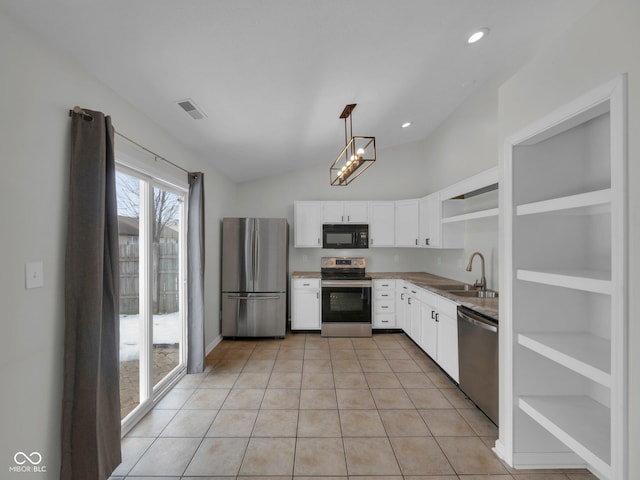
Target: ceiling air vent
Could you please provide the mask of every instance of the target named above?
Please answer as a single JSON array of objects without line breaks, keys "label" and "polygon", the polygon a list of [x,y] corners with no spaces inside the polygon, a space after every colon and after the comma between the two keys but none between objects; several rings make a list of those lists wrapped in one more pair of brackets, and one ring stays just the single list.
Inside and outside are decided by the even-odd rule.
[{"label": "ceiling air vent", "polygon": [[196,106],[194,102],[190,99],[186,99],[177,102],[180,107],[194,119],[197,120],[205,118],[206,116],[202,110]]}]

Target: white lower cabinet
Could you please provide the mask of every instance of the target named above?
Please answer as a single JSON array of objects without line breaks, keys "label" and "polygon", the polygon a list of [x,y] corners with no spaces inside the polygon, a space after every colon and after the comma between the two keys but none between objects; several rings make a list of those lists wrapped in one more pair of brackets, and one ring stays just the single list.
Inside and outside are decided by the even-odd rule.
[{"label": "white lower cabinet", "polygon": [[437,363],[457,382],[459,382],[458,347],[457,308],[458,304],[442,297],[438,296],[437,327],[437,343],[438,347],[437,354]]},{"label": "white lower cabinet", "polygon": [[407,315],[408,307],[408,293],[409,291],[407,282],[402,280],[396,280],[396,328],[402,329],[404,332],[408,333],[409,328],[408,327]]},{"label": "white lower cabinet", "polygon": [[321,326],[321,318],[320,279],[308,279],[296,278],[292,280],[292,301],[291,330],[320,330]]},{"label": "white lower cabinet", "polygon": [[437,361],[438,343],[438,337],[437,333],[438,327],[436,320],[435,321],[434,307],[428,304],[420,301],[422,330],[419,344],[424,351],[435,360]]},{"label": "white lower cabinet", "polygon": [[434,360],[452,378],[457,382],[459,381],[458,360],[457,303],[408,282],[403,282],[396,290],[397,326],[403,329],[408,336]]},{"label": "white lower cabinet", "polygon": [[396,328],[396,281],[392,279],[375,279],[373,282],[373,303],[372,328],[377,329]]}]

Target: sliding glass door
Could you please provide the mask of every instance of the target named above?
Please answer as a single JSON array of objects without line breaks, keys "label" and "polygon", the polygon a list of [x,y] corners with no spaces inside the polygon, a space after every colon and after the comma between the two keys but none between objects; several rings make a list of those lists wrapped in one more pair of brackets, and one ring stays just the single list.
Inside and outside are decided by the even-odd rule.
[{"label": "sliding glass door", "polygon": [[119,229],[120,276],[120,377],[121,417],[124,429],[133,424],[152,406],[154,400],[173,384],[185,369],[185,327],[186,323],[185,296],[185,252],[186,192],[119,165],[116,175]]}]

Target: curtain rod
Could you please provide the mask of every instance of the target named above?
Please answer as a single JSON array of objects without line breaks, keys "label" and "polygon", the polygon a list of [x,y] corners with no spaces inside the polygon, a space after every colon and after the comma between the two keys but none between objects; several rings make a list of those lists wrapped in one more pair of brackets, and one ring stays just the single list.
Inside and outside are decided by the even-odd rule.
[{"label": "curtain rod", "polygon": [[[115,134],[135,145],[150,154],[157,160],[159,159],[184,172],[190,175],[189,171],[160,155],[159,155],[114,129]],[[92,116],[84,110],[78,106],[76,106],[71,110],[69,110],[69,114],[70,118],[73,114],[80,114],[84,119],[89,121],[94,120]]]}]

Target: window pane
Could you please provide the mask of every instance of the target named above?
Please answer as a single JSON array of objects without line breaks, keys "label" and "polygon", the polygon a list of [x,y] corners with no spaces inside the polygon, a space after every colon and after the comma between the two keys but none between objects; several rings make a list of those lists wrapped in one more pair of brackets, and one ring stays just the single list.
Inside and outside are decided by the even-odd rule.
[{"label": "window pane", "polygon": [[120,379],[121,419],[124,418],[140,404],[140,336],[141,328],[139,312],[139,294],[140,288],[139,265],[139,237],[140,215],[139,209],[140,191],[140,180],[116,171],[116,181],[118,212],[120,271]]},{"label": "window pane", "polygon": [[180,350],[182,339],[182,317],[180,307],[180,230],[182,197],[175,194],[159,188],[153,188],[153,227],[152,231],[153,239],[153,273],[152,277],[153,313],[153,350],[152,354],[153,372],[153,385],[156,385],[181,363]]}]

